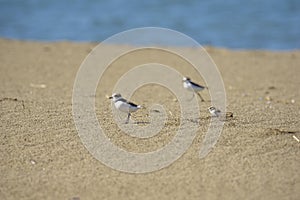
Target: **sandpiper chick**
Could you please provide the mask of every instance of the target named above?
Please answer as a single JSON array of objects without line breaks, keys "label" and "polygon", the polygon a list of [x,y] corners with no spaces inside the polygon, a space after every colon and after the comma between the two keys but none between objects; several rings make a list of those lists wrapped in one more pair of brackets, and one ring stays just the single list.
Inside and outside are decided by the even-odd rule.
[{"label": "sandpiper chick", "polygon": [[212,106],[208,108],[209,111],[213,117],[218,117],[222,116],[226,118],[231,118],[233,117],[233,113],[231,112],[226,112],[225,115],[218,109]]}]

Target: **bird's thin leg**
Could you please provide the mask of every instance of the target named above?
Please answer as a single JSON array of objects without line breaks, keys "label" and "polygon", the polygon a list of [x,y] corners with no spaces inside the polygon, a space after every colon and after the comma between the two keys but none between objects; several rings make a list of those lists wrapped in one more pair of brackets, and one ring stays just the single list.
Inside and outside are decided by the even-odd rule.
[{"label": "bird's thin leg", "polygon": [[132,113],[128,112],[127,120],[126,120],[125,124],[128,124],[129,122],[129,121],[131,114]]},{"label": "bird's thin leg", "polygon": [[197,94],[200,98],[203,103],[205,101],[199,93],[197,91]]},{"label": "bird's thin leg", "polygon": [[191,101],[194,97],[195,96],[194,93],[194,91],[192,97],[192,98],[187,101]]}]

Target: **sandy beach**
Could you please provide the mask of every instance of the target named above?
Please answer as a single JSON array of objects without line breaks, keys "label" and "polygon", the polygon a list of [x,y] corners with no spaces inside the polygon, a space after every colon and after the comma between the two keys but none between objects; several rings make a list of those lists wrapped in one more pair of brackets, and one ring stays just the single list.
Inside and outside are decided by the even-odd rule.
[{"label": "sandy beach", "polygon": [[[210,47],[205,48],[218,67],[224,81],[227,98],[227,110],[234,114],[233,118],[225,122],[222,134],[212,152],[202,160],[197,157],[209,121],[209,112],[202,112],[201,116],[204,120],[193,143],[186,153],[170,166],[155,172],[143,174],[124,173],[110,168],[94,158],[83,145],[77,132],[72,115],[72,90],[77,71],[85,58],[97,44],[87,43],[55,42],[51,43],[0,39],[0,128],[0,174],[0,199],[154,199],[300,199],[300,143],[295,139],[300,137],[300,51],[275,51],[233,50]],[[120,76],[135,64],[130,57],[122,60],[107,71],[96,92],[96,113],[99,121],[108,131],[108,135],[115,144],[129,151],[146,152],[162,147],[172,139],[174,130],[178,127],[179,104],[165,88],[156,86],[146,86],[138,90],[130,100],[148,105],[159,100],[173,115],[159,136],[146,140],[132,138],[120,131],[112,119],[109,100],[104,97],[112,93],[113,86]],[[173,67],[198,82],[203,83],[202,77],[194,75],[194,71],[183,63],[176,63],[161,55]],[[148,110],[142,110],[133,115],[133,119],[144,119]],[[211,105],[209,101],[200,104],[200,110],[206,110]],[[149,54],[138,55],[140,61],[149,59]],[[209,92],[203,91],[203,97],[209,100]],[[115,71],[122,66],[123,71]],[[192,55],[194,50],[189,50]]]}]

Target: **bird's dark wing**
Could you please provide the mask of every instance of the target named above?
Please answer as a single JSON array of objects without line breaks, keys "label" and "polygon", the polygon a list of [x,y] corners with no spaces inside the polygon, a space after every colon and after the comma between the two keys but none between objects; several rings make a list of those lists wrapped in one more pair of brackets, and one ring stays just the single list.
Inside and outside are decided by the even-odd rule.
[{"label": "bird's dark wing", "polygon": [[139,106],[131,102],[127,102],[128,104],[134,107],[138,107]]},{"label": "bird's dark wing", "polygon": [[190,82],[191,84],[197,87],[204,88],[205,88],[205,87],[191,81]]},{"label": "bird's dark wing", "polygon": [[121,98],[116,101],[120,101],[128,104],[134,107],[138,107],[139,106],[135,104],[126,100],[126,99]]}]

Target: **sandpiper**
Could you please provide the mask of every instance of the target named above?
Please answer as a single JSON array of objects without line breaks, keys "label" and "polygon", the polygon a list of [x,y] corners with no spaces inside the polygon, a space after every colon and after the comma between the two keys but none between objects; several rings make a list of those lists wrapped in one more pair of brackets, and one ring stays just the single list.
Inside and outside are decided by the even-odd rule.
[{"label": "sandpiper", "polygon": [[233,113],[231,112],[226,112],[225,115],[218,109],[212,106],[208,108],[208,109],[212,116],[217,117],[223,116],[223,117],[227,118],[231,118],[233,117]]},{"label": "sandpiper", "polygon": [[205,101],[199,93],[201,91],[205,89],[207,87],[203,86],[202,86],[196,83],[192,82],[190,78],[186,77],[184,77],[182,81],[183,81],[183,87],[188,90],[193,92],[193,97],[191,98],[194,98],[194,95],[195,93],[200,97],[201,101]]},{"label": "sandpiper", "polygon": [[121,94],[117,93],[115,93],[108,99],[112,99],[116,108],[121,111],[124,112],[128,113],[127,119],[125,123],[127,124],[128,123],[132,112],[134,112],[141,108],[142,107],[126,100],[127,99],[122,98]]},{"label": "sandpiper", "polygon": [[212,106],[208,108],[209,112],[213,115],[211,116],[218,117],[221,115],[221,111],[220,110],[215,108],[215,107]]}]

